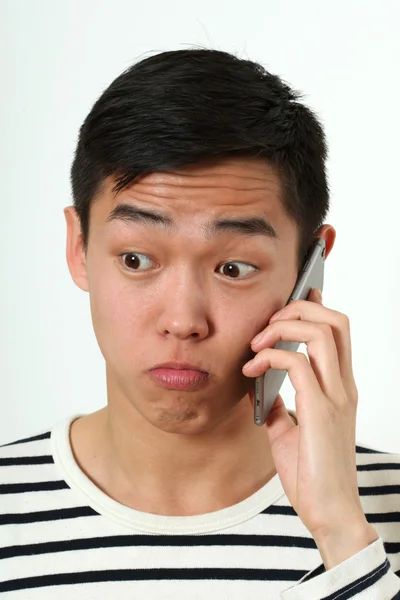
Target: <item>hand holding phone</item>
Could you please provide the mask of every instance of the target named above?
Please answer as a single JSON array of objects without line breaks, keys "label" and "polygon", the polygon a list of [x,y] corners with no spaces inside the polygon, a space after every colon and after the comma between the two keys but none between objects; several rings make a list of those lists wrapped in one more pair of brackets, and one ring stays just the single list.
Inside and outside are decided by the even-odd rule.
[{"label": "hand holding phone", "polygon": [[[286,304],[287,305],[292,302],[299,299],[307,299],[311,289],[317,288],[322,292],[323,288],[324,274],[325,252],[326,249],[325,242],[322,238],[317,238],[313,243],[309,252],[306,258],[302,269],[299,273],[295,286]],[[279,393],[280,389],[287,374],[286,370],[269,369],[266,373],[255,378],[254,411],[254,421],[256,425],[260,426],[264,425],[270,411]],[[280,340],[273,348],[293,351],[297,351],[300,344],[296,342],[291,342]]]}]

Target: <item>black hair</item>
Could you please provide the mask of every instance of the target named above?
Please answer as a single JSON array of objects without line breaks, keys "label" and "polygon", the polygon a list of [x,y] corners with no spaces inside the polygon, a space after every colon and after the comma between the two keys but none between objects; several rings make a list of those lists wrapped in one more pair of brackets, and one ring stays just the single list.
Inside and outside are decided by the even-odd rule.
[{"label": "black hair", "polygon": [[101,193],[105,179],[111,175],[115,184],[112,191],[117,193],[139,176],[151,172],[172,170],[209,159],[215,160],[238,156],[249,157],[263,157],[278,173],[283,190],[282,201],[285,214],[297,224],[299,233],[298,260],[299,269],[316,232],[323,223],[329,208],[329,190],[325,165],[327,148],[324,131],[314,112],[299,101],[303,94],[294,90],[278,76],[269,72],[259,63],[239,58],[227,52],[213,49],[194,49],[166,51],[146,58],[128,68],[115,79],[96,101],[82,124],[71,170],[73,202],[80,220],[85,253],[88,246],[90,207]]}]

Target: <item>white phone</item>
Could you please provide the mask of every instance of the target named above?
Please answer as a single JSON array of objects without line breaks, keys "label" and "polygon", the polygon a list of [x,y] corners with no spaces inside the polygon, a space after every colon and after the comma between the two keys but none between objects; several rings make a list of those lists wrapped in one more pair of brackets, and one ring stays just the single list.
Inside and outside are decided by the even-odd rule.
[{"label": "white phone", "polygon": [[[286,305],[298,299],[307,299],[311,289],[317,288],[323,291],[325,254],[326,249],[325,242],[322,238],[317,238],[313,243],[307,255],[302,269],[299,273],[295,286]],[[287,374],[287,370],[269,369],[266,373],[255,378],[254,413],[254,421],[256,425],[263,426],[274,403],[279,393],[280,389]],[[280,340],[273,348],[293,351],[297,351],[300,343]]]}]

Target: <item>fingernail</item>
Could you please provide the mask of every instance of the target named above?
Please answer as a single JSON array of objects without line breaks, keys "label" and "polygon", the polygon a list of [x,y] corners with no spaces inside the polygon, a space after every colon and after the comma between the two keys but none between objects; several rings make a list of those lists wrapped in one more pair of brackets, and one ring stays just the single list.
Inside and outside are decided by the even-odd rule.
[{"label": "fingernail", "polygon": [[318,289],[317,288],[316,295],[318,300],[322,302],[322,294],[320,290]]},{"label": "fingernail", "polygon": [[252,367],[254,363],[251,361],[249,361],[249,362],[244,365],[243,364],[242,371],[244,370],[249,371],[247,370],[252,368],[250,367]]},{"label": "fingernail", "polygon": [[274,315],[270,318],[269,322],[272,322],[280,318],[283,313],[283,310],[280,310],[273,314]]}]

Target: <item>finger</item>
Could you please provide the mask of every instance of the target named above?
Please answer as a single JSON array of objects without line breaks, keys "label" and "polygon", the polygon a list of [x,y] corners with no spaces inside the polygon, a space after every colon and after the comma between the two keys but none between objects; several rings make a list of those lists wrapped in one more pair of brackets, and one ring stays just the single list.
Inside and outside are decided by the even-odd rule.
[{"label": "finger", "polygon": [[[262,341],[257,347],[268,345],[270,350],[279,340],[306,343],[310,364],[322,391],[330,400],[334,401],[339,397],[344,400],[340,394],[343,384],[340,371],[338,354],[331,328],[324,323],[317,324],[305,321],[293,320],[278,320],[269,326]],[[263,360],[261,349],[253,360],[255,365],[261,364]],[[269,361],[269,355],[266,353],[266,360]]]},{"label": "finger", "polygon": [[[281,317],[276,320],[287,319],[297,319],[303,321],[309,321],[317,323],[326,323],[331,327],[336,347],[339,360],[339,366],[342,380],[345,388],[355,390],[355,384],[352,361],[352,352],[350,322],[346,315],[337,311],[330,309],[319,303],[301,300],[298,300],[291,303],[282,309]],[[275,322],[272,316],[270,323]]]},{"label": "finger", "polygon": [[[301,419],[301,412],[306,408],[303,404],[305,401],[316,413],[321,402],[321,387],[311,366],[307,358],[303,353],[295,352],[272,348],[266,348],[258,354],[252,367],[243,367],[244,374],[251,377],[256,377],[266,372],[269,368],[276,369],[286,370],[290,380],[296,392],[296,407],[299,412],[299,422]],[[297,404],[300,397],[301,399],[301,406]]]}]

